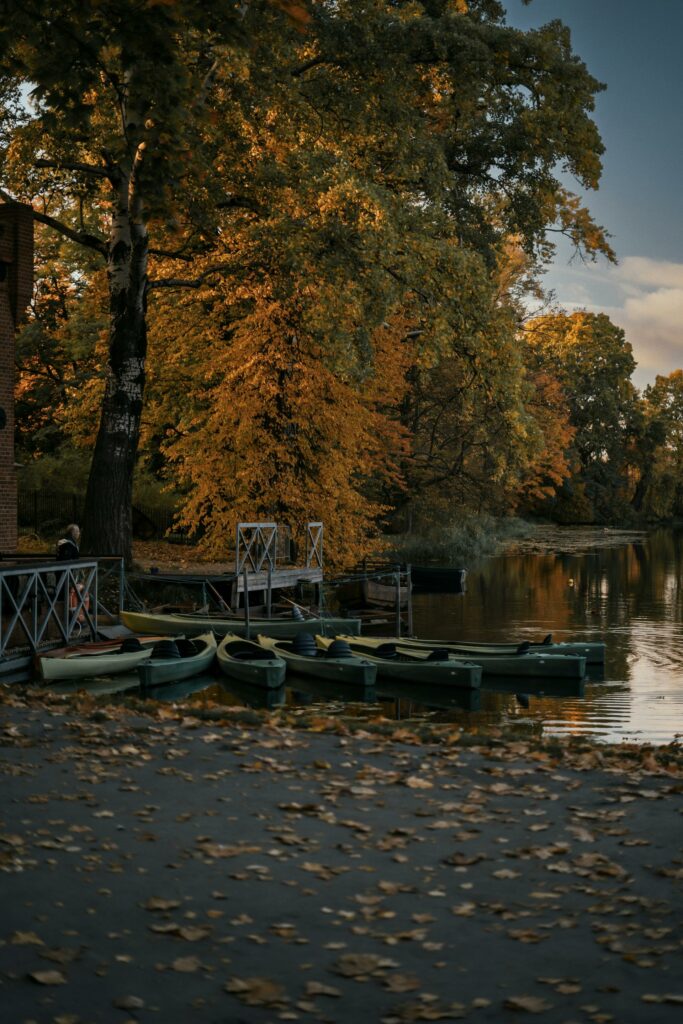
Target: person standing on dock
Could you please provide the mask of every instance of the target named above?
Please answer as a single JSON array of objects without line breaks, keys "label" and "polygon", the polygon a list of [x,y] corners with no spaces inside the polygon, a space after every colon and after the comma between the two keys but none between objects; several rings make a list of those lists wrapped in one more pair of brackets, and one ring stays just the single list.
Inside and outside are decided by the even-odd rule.
[{"label": "person standing on dock", "polygon": [[61,539],[57,542],[56,549],[56,557],[57,561],[72,561],[80,558],[79,545],[81,531],[77,524],[70,524],[65,530]]}]

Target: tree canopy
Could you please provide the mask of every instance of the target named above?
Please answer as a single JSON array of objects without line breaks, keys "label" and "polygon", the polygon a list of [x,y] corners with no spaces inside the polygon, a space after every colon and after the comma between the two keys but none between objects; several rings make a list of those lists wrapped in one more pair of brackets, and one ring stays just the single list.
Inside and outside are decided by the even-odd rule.
[{"label": "tree canopy", "polygon": [[[33,203],[36,221],[64,241],[52,258],[71,263],[62,283],[76,293],[92,288],[92,323],[108,322],[103,352],[77,350],[90,333],[85,323],[71,336],[75,386],[101,402],[87,496],[85,535],[88,548],[130,554],[132,481],[142,435],[145,458],[176,480],[186,494],[185,517],[219,548],[239,517],[327,518],[343,561],[410,490],[474,504],[493,479],[499,503],[512,502],[552,449],[555,477],[562,476],[560,435],[544,429],[535,395],[550,394],[541,369],[527,369],[515,297],[500,286],[512,247],[521,253],[531,274],[551,252],[553,232],[563,232],[584,254],[613,256],[605,234],[566,185],[567,174],[585,189],[598,187],[602,145],[591,115],[599,85],[572,50],[568,29],[558,21],[528,32],[509,27],[496,0],[295,4],[117,0],[113,3],[29,0],[0,27],[3,114],[0,123],[0,197]],[[65,321],[48,329],[64,338]],[[66,318],[73,327],[77,294]]]}]

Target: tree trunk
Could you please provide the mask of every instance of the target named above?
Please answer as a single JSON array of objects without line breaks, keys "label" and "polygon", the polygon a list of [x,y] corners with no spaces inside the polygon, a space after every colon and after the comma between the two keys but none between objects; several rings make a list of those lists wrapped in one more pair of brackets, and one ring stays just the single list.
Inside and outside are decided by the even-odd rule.
[{"label": "tree trunk", "polygon": [[107,378],[99,428],[87,487],[83,527],[83,553],[123,556],[128,566],[132,557],[132,485],[139,438],[145,378],[146,336],[147,233],[143,224],[131,224],[123,201],[113,225],[108,263],[110,295],[110,328]]}]

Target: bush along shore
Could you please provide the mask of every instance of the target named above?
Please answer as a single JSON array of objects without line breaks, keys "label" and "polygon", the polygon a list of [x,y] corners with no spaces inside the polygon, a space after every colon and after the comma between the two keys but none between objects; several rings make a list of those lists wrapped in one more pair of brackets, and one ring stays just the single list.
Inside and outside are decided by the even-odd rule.
[{"label": "bush along shore", "polygon": [[286,709],[268,713],[213,706],[106,705],[83,695],[75,698],[1,690],[0,731],[4,801],[0,817],[0,991],[7,1020],[78,1024],[99,1021],[349,1021],[355,1017],[389,1024],[425,1020],[517,1021],[530,1014],[540,1021],[677,1022],[681,1013],[683,753],[679,747],[598,746],[582,741],[510,741],[498,732],[469,736],[450,726],[320,716],[314,709]]}]

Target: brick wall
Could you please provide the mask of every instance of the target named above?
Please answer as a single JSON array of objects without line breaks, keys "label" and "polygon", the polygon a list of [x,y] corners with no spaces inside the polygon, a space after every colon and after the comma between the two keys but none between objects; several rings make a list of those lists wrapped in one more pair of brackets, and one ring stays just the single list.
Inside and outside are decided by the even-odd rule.
[{"label": "brick wall", "polygon": [[15,330],[30,300],[33,281],[33,221],[30,207],[18,204],[0,204],[0,552],[16,551],[17,539],[17,490],[14,449]]}]

